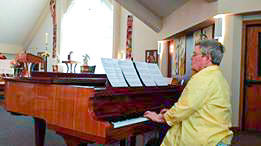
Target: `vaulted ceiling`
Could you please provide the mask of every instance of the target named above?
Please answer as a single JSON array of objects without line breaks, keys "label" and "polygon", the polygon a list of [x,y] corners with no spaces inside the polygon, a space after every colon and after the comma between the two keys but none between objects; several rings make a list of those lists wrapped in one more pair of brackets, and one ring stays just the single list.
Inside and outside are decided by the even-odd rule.
[{"label": "vaulted ceiling", "polygon": [[189,0],[137,0],[138,2],[148,9],[154,13],[158,16],[163,17],[170,15],[173,11],[181,6],[187,1]]},{"label": "vaulted ceiling", "polygon": [[35,24],[43,9],[46,5],[48,1],[46,0],[0,0],[0,43],[11,44],[23,45],[25,43],[27,35],[31,32]]},{"label": "vaulted ceiling", "polygon": [[[48,0],[0,0],[0,43],[12,44],[23,45],[25,46],[28,40],[26,40],[35,26],[37,21],[41,15],[41,14],[48,3]],[[185,4],[189,0],[115,0],[141,20],[155,31],[158,32],[161,30],[162,24],[162,19],[170,14],[178,8]],[[210,2],[215,0],[205,0]],[[71,1],[73,0],[66,0]]]}]

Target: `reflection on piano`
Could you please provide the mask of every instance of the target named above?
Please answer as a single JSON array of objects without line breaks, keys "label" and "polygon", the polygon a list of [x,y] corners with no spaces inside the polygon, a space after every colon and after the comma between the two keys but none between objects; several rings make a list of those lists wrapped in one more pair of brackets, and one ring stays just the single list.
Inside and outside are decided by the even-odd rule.
[{"label": "reflection on piano", "polygon": [[26,115],[34,117],[35,121],[36,146],[44,146],[45,127],[55,130],[59,134],[63,136],[67,145],[76,145],[83,142],[89,142],[101,144],[107,144],[146,132],[155,129],[156,124],[143,117],[143,113],[148,110],[154,111],[158,111],[162,108],[167,107],[171,107],[177,100],[182,90],[181,86],[150,87],[128,88],[113,88],[106,85],[107,80],[106,75],[100,74],[86,74],[78,76],[77,74],[61,74],[49,73],[47,77],[40,73],[34,73],[31,78],[7,78],[5,92],[5,106],[6,110],[13,113]]}]

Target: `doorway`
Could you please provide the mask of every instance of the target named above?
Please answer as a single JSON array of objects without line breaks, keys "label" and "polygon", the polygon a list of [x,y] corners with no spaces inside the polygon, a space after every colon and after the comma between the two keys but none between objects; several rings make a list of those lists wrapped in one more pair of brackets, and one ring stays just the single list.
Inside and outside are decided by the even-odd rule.
[{"label": "doorway", "polygon": [[244,70],[243,81],[243,91],[244,89],[243,98],[243,102],[240,104],[243,104],[243,110],[242,125],[242,130],[261,132],[261,21],[245,21],[243,24],[244,37],[243,37],[245,41],[244,41],[243,45],[245,49],[244,51],[243,49],[244,60],[243,62],[244,66]]}]

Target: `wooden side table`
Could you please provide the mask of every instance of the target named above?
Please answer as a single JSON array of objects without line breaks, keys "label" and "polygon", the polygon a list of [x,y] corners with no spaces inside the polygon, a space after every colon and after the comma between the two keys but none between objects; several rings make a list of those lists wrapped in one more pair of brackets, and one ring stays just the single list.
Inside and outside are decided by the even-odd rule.
[{"label": "wooden side table", "polygon": [[[65,63],[67,67],[67,72],[68,74],[70,69],[70,73],[73,73],[72,68],[73,68],[73,64],[75,64],[74,67],[74,74],[76,71],[75,70],[78,63],[80,63],[80,62],[68,60],[69,61],[62,61],[62,63]],[[70,65],[70,66],[69,67],[69,65]]]},{"label": "wooden side table", "polygon": [[24,70],[25,68],[24,72],[26,70],[27,73],[25,77],[30,77],[31,75],[32,70],[31,69],[33,68],[31,68],[33,64],[39,64],[39,68],[40,66],[40,64],[45,62],[44,61],[42,57],[38,56],[28,53],[22,53],[24,54],[20,54],[16,59],[18,63],[19,62],[24,63]]}]

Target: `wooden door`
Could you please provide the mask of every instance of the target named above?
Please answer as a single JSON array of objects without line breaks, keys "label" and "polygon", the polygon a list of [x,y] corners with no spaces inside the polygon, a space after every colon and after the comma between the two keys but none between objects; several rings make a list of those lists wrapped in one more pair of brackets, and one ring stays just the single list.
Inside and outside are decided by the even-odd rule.
[{"label": "wooden door", "polygon": [[246,68],[245,79],[245,112],[244,110],[245,114],[244,120],[245,120],[244,128],[247,130],[261,131],[261,25],[250,25],[246,27],[246,63],[245,70]]}]

